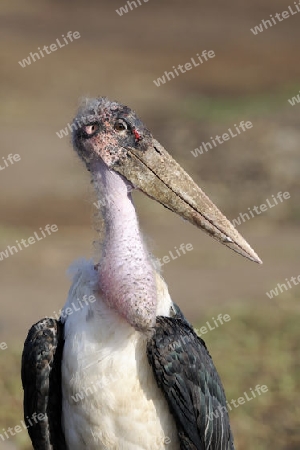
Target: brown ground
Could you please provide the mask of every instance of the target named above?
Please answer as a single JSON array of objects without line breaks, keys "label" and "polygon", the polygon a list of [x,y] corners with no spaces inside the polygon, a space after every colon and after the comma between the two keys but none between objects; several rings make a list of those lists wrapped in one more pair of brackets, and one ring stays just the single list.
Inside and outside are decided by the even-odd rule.
[{"label": "brown ground", "polygon": [[[64,272],[75,258],[93,256],[92,241],[95,237],[91,224],[94,213],[88,176],[72,152],[68,136],[60,140],[55,133],[70,123],[81,96],[107,95],[136,109],[153,133],[193,176],[231,220],[280,191],[290,191],[290,200],[238,227],[263,260],[263,267],[253,264],[230,252],[153,202],[136,194],[137,207],[143,229],[153,253],[160,258],[182,243],[192,243],[194,250],[163,267],[172,297],[194,323],[201,324],[201,315],[211,310],[223,313],[241,302],[255,308],[265,305],[288,309],[287,295],[270,301],[265,293],[287,278],[300,275],[299,204],[300,155],[299,150],[299,105],[291,107],[287,100],[298,93],[300,70],[299,53],[300,13],[254,37],[249,28],[287,7],[277,0],[233,1],[229,3],[167,0],[163,2],[152,0],[120,18],[114,10],[126,1],[64,1],[2,1],[0,23],[2,59],[1,84],[1,158],[15,152],[21,155],[21,161],[0,172],[2,191],[1,198],[0,251],[49,223],[58,225],[59,232],[0,263],[1,302],[0,340],[20,349],[29,326],[43,316],[59,310],[66,298],[69,282]],[[223,133],[241,120],[252,120],[253,129],[196,158],[190,152],[212,136]],[[157,88],[152,81],[175,65],[184,64],[204,49],[216,51],[214,59]],[[70,30],[80,32],[82,38],[22,69],[17,62],[44,45],[49,45]],[[299,287],[295,287],[291,295],[299,297]]]}]

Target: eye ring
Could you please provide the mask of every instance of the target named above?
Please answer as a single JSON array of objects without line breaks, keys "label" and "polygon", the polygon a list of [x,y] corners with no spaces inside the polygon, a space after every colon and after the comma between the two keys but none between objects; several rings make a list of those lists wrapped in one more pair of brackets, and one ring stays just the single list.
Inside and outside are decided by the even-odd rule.
[{"label": "eye ring", "polygon": [[97,133],[99,131],[99,127],[100,128],[98,123],[91,123],[87,125],[83,128],[84,134],[88,137],[90,137]]},{"label": "eye ring", "polygon": [[114,125],[114,129],[118,132],[126,131],[128,129],[128,125],[127,124],[124,120],[120,119],[117,119]]}]

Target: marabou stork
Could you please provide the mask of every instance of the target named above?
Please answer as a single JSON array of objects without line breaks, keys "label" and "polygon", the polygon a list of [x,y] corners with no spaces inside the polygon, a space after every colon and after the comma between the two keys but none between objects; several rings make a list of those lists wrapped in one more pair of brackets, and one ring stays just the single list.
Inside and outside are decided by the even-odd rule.
[{"label": "marabou stork", "polygon": [[[58,320],[47,318],[32,326],[25,342],[22,360],[22,379],[24,391],[24,412],[29,434],[35,449],[72,450],[225,450],[234,449],[223,386],[203,340],[199,338],[176,304],[172,302],[168,290],[155,261],[148,251],[141,235],[130,190],[137,189],[206,232],[219,241],[250,260],[261,263],[257,255],[231,224],[182,168],[152,136],[149,131],[130,108],[104,98],[86,100],[74,120],[73,143],[76,151],[90,172],[98,196],[102,203],[101,211],[104,221],[104,229],[101,254],[96,265],[91,261],[82,260],[73,267],[73,282],[63,311],[73,311]],[[211,414],[221,406],[223,413],[215,416]],[[83,304],[83,298],[94,298],[93,302]]]}]

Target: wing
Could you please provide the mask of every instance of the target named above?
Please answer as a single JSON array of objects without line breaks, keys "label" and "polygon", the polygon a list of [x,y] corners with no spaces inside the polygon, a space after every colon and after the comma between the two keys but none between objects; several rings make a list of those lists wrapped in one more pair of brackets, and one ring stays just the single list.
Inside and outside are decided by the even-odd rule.
[{"label": "wing", "polygon": [[147,346],[147,353],[149,362],[152,367],[158,385],[164,393],[171,412],[175,419],[179,437],[181,450],[234,450],[233,438],[230,428],[229,419],[226,406],[226,398],[221,381],[203,340],[199,338],[177,307],[177,313],[174,318],[157,316],[155,331]]},{"label": "wing", "polygon": [[25,342],[22,357],[22,367],[21,374],[24,393],[24,418],[33,446],[34,450],[67,450],[61,424],[62,399],[61,380],[61,363],[63,347],[64,343],[63,334],[64,325],[58,320],[47,318],[40,321],[31,327]]}]

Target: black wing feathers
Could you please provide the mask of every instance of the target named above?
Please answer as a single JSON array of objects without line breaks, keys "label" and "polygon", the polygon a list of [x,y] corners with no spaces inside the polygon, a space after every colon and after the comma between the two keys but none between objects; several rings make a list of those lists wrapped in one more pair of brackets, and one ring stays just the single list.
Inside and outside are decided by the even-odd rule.
[{"label": "black wing feathers", "polygon": [[[175,419],[181,446],[181,450],[234,450],[233,440],[230,428],[228,415],[226,407],[226,398],[220,379],[204,342],[194,331],[178,309],[174,318],[166,317],[157,317],[155,331],[147,346],[147,353],[149,362],[152,367],[158,385],[163,391],[168,403],[171,412]],[[224,407],[219,411],[219,406]]]},{"label": "black wing feathers", "polygon": [[[35,450],[67,450],[61,424],[62,397],[61,384],[61,363],[64,340],[63,339],[63,324],[59,321],[50,318],[46,318],[33,325],[29,331],[24,347],[22,358],[22,370],[21,374],[24,392],[24,414],[25,420],[32,443]],[[33,414],[43,414],[44,420],[32,420]]]}]

